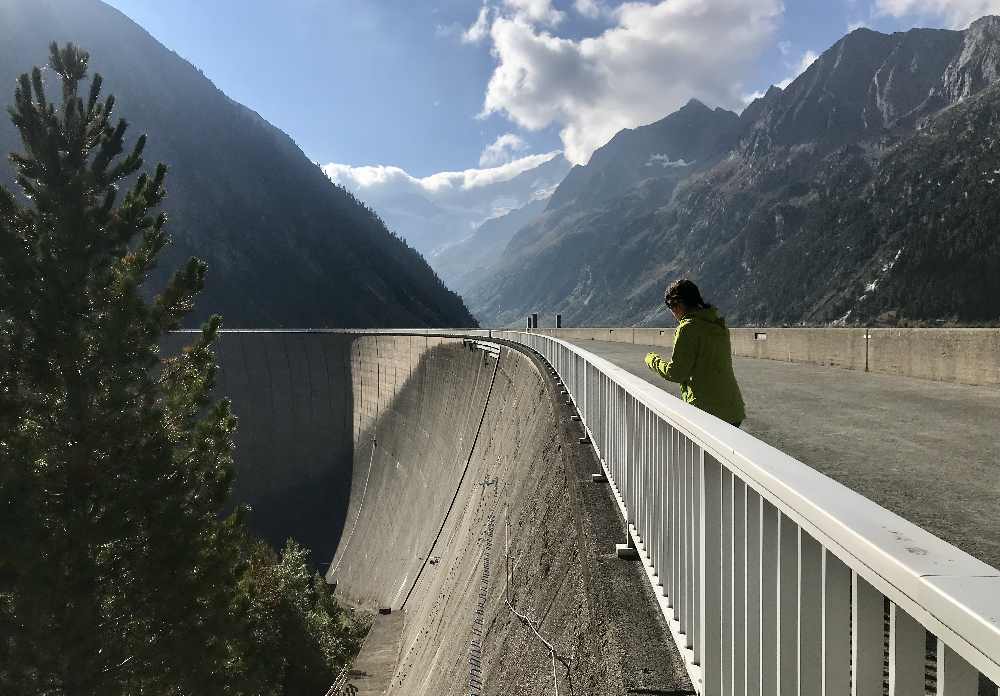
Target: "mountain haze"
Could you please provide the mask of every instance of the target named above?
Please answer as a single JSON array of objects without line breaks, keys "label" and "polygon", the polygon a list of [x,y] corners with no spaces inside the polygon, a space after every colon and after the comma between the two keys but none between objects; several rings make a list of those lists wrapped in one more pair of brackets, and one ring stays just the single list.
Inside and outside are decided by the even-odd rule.
[{"label": "mountain haze", "polygon": [[427,257],[431,265],[440,273],[444,270],[436,258],[452,246],[465,240],[485,221],[502,216],[535,200],[548,197],[569,171],[570,165],[560,153],[533,155],[498,167],[460,172],[441,172],[419,180],[396,167],[351,167],[333,164],[324,166],[324,170],[334,182],[342,185],[371,206],[386,222],[390,228]]},{"label": "mountain haze", "polygon": [[517,232],[543,215],[549,202],[549,198],[540,198],[501,216],[487,220],[480,225],[467,237],[446,247],[432,259],[435,267],[449,287],[462,294],[475,285],[501,259],[508,244]]},{"label": "mountain haze", "polygon": [[[251,110],[227,98],[200,71],[160,44],[122,13],[96,0],[0,0],[0,82],[10,90],[0,101],[11,103],[16,76],[47,63],[49,42],[73,42],[91,52],[91,72],[104,75],[104,91],[117,97],[116,115],[130,122],[130,142],[144,132],[150,135],[144,158],[149,169],[160,160],[168,165],[166,208],[172,242],[159,272],[162,276],[189,256],[196,255],[209,262],[207,284],[194,315],[195,321],[219,311],[229,327],[467,326],[474,322],[459,297],[448,291],[417,252],[388,231],[376,215],[346,191],[333,185],[287,136]],[[8,118],[0,119],[0,152],[20,151],[20,138]],[[0,181],[11,186],[9,166],[0,167]]]},{"label": "mountain haze", "polygon": [[[917,29],[888,35],[865,29],[854,30],[829,49],[784,90],[774,87],[738,115],[693,104],[654,125],[620,133],[560,185],[543,217],[517,234],[497,268],[465,296],[476,314],[486,323],[515,324],[530,311],[560,312],[575,324],[654,324],[666,321],[661,292],[668,279],[692,276],[735,323],[887,323],[939,321],[977,323],[1000,322],[1000,244],[995,220],[1000,214],[1000,154],[994,145],[1000,112],[1000,19],[987,16],[963,31]],[[641,163],[661,154],[662,170]]]}]

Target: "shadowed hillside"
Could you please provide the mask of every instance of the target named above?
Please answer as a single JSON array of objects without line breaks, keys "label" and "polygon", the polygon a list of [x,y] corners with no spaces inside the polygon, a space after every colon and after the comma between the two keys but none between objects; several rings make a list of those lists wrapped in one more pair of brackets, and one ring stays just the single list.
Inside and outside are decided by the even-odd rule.
[{"label": "shadowed hillside", "polygon": [[[226,97],[200,71],[163,46],[123,14],[96,0],[0,0],[0,84],[6,85],[0,101],[10,104],[16,76],[46,63],[50,41],[74,42],[91,53],[91,71],[101,73],[119,102],[118,115],[129,121],[131,139],[146,131],[152,135],[145,153],[147,163],[164,162],[171,168],[166,206],[173,242],[160,269],[172,268],[192,254],[209,262],[208,284],[191,321],[198,322],[214,312],[222,313],[228,326],[468,326],[473,322],[459,297],[447,290],[419,254],[389,232],[375,214],[342,189],[334,186],[289,137],[252,111]],[[18,150],[20,141],[8,118],[0,119],[0,153]],[[10,185],[9,167],[0,167],[0,180]]]}]

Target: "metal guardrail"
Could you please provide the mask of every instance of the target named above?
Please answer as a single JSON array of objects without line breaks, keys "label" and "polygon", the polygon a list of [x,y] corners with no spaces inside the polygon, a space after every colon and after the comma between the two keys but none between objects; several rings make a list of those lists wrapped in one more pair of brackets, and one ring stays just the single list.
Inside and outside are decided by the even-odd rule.
[{"label": "metal guardrail", "polygon": [[925,694],[927,632],[933,633],[936,652],[935,694],[969,696],[979,693],[979,671],[994,683],[1000,682],[1000,572],[785,454],[683,402],[601,358],[565,341],[537,334],[493,330],[492,337],[519,343],[540,353],[557,372],[578,409],[605,470],[656,595],[697,690],[705,696],[835,695],[870,696]]}]

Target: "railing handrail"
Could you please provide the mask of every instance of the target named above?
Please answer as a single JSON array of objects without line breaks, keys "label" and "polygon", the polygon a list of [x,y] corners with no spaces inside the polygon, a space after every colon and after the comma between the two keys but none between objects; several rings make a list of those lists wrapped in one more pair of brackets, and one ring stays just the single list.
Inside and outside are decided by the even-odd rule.
[{"label": "railing handrail", "polygon": [[766,443],[686,403],[608,361],[568,341],[535,333],[493,332],[520,343],[524,335],[558,344],[587,362],[728,467],[738,471],[743,480],[856,572],[996,683],[1000,680],[1000,571]]}]

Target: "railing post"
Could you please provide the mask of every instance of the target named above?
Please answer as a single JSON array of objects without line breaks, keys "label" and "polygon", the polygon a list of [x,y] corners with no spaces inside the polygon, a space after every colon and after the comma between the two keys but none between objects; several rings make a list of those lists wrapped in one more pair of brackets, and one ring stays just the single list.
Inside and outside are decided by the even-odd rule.
[{"label": "railing post", "polygon": [[883,596],[866,581],[855,573],[852,573],[853,584],[852,611],[852,696],[882,696],[884,616]]},{"label": "railing post", "polygon": [[978,692],[978,673],[971,665],[944,643],[938,639],[937,662],[937,696],[975,696]]},{"label": "railing post", "polygon": [[798,543],[798,527],[786,514],[780,514],[780,521],[778,590],[779,684],[779,692],[781,696],[798,696],[799,623],[798,612]]},{"label": "railing post", "polygon": [[760,653],[761,675],[760,696],[773,696],[778,694],[778,673],[779,655],[778,632],[778,575],[779,559],[778,552],[780,533],[780,512],[769,502],[764,500],[762,505],[761,546],[760,568],[761,572],[761,610],[761,630]]},{"label": "railing post", "polygon": [[721,693],[729,696],[733,693],[735,640],[733,615],[734,527],[734,476],[728,468],[722,466],[721,497],[721,566],[720,570],[721,578],[721,672],[722,684]]},{"label": "railing post", "polygon": [[668,596],[673,618],[679,621],[681,616],[680,609],[682,554],[683,554],[680,531],[683,527],[681,516],[682,502],[680,494],[683,473],[680,463],[680,456],[677,431],[671,427],[670,431],[668,455],[668,466],[670,470],[668,483],[669,491],[669,500],[668,509],[669,519],[668,530],[670,538],[669,554],[670,558],[670,570]]},{"label": "railing post", "polygon": [[820,544],[806,532],[799,528],[799,586],[798,593],[799,615],[798,619],[799,625],[798,645],[799,655],[798,676],[799,696],[822,696],[822,597],[823,585],[822,570],[823,550]]},{"label": "railing post", "polygon": [[699,518],[696,502],[700,495],[700,490],[697,484],[700,479],[700,474],[696,475],[699,468],[694,458],[694,444],[684,436],[683,443],[685,462],[685,507],[684,516],[685,538],[684,618],[687,646],[693,650],[695,664],[700,664],[700,647],[697,643],[696,615],[698,604],[697,586],[699,579],[697,574],[698,562],[697,546],[700,539],[700,532],[697,525]]},{"label": "railing post", "polygon": [[723,659],[722,565],[721,556],[723,552],[722,535],[722,466],[712,457],[700,449],[701,493],[701,521],[699,577],[700,581],[699,618],[700,629],[699,633],[700,653],[704,686],[702,696],[717,696],[721,694],[724,674]]},{"label": "railing post", "polygon": [[889,696],[904,696],[923,693],[925,676],[926,646],[926,630],[893,602],[890,607],[889,674]]},{"label": "railing post", "polygon": [[733,571],[732,606],[734,646],[733,657],[733,696],[744,696],[746,692],[747,670],[747,651],[749,642],[746,605],[748,582],[747,544],[748,540],[747,529],[747,488],[744,481],[733,475]]},{"label": "railing post", "polygon": [[823,557],[823,596],[822,619],[823,643],[823,692],[823,696],[847,696],[850,690],[851,664],[851,634],[850,623],[852,574],[848,567],[828,551],[824,550]]},{"label": "railing post", "polygon": [[748,486],[746,492],[746,675],[746,696],[761,696],[761,650],[763,641],[761,615],[761,589],[762,585],[761,566],[762,499],[758,493]]}]

